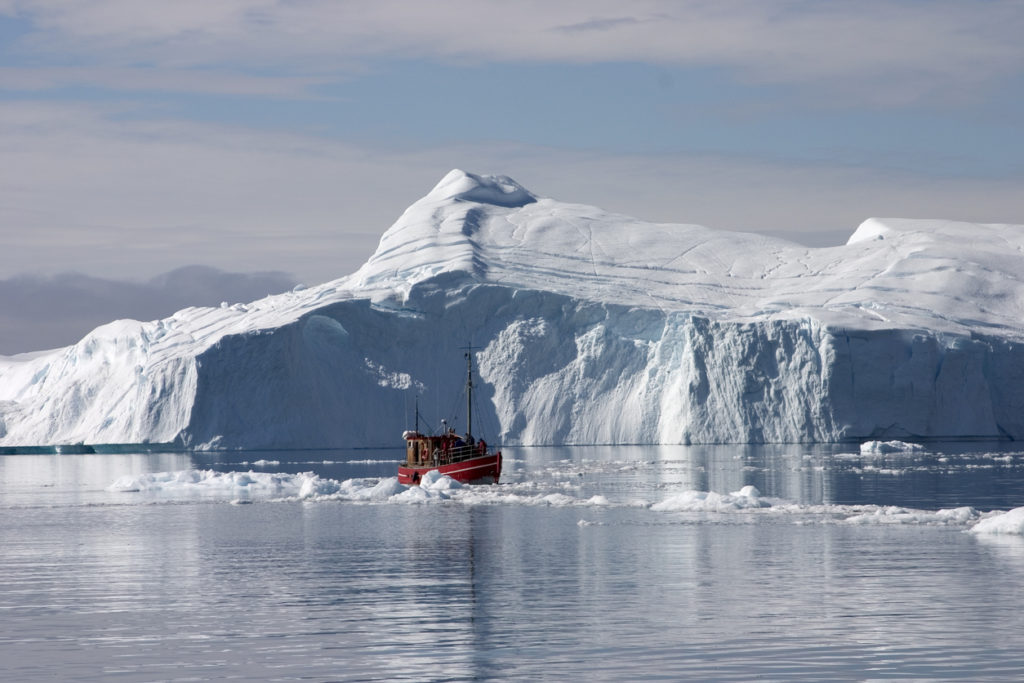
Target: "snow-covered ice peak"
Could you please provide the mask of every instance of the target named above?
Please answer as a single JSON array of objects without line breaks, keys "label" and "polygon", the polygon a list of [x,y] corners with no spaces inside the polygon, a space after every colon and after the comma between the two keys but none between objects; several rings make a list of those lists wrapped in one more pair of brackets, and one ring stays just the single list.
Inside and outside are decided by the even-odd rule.
[{"label": "snow-covered ice peak", "polygon": [[454,288],[462,281],[557,293],[585,300],[697,314],[718,320],[815,319],[827,325],[876,329],[919,328],[965,334],[985,327],[1017,331],[1024,316],[1024,287],[1021,283],[1024,230],[1020,226],[961,223],[947,221],[870,218],[857,228],[846,245],[814,249],[768,236],[711,229],[697,225],[649,223],[589,206],[562,202],[535,195],[505,176],[479,176],[455,169],[429,193],[411,206],[383,236],[373,257],[347,282],[356,289],[407,297],[417,284],[445,274],[442,286]]},{"label": "snow-covered ice peak", "polygon": [[[505,176],[481,176],[457,170],[450,172],[432,191],[409,207],[382,238],[375,254],[348,282],[362,290],[385,290],[406,294],[419,282],[444,274],[523,289],[553,291],[596,301],[616,299],[645,306],[659,306],[659,298],[672,299],[665,289],[696,282],[700,287],[717,278],[752,272],[754,277],[763,277],[762,260],[767,259],[769,268],[776,267],[772,254],[793,244],[760,235],[723,232],[694,225],[653,224],[601,210],[597,207],[565,203],[535,195]],[[693,303],[687,292],[683,308]]]},{"label": "snow-covered ice peak", "polygon": [[846,244],[850,245],[871,240],[881,240],[893,233],[893,229],[885,224],[883,220],[875,218],[869,218],[861,224],[849,238]]},{"label": "snow-covered ice peak", "polygon": [[502,175],[478,175],[454,168],[420,201],[427,203],[453,201],[466,201],[506,207],[519,207],[536,201],[536,197],[513,179]]},{"label": "snow-covered ice peak", "polygon": [[869,241],[898,240],[905,244],[937,248],[950,247],[954,249],[967,248],[971,250],[997,253],[1008,249],[1019,254],[1024,244],[1024,226],[1013,224],[986,224],[932,219],[882,218],[874,217],[862,222],[848,240],[847,246]]},{"label": "snow-covered ice peak", "polygon": [[373,256],[351,279],[361,289],[389,289],[406,293],[411,285],[444,272],[457,272],[482,278],[486,267],[479,240],[482,223],[489,218],[535,202],[537,198],[513,180],[505,176],[478,175],[456,169],[449,172],[429,193],[409,207],[392,227],[385,232]]}]

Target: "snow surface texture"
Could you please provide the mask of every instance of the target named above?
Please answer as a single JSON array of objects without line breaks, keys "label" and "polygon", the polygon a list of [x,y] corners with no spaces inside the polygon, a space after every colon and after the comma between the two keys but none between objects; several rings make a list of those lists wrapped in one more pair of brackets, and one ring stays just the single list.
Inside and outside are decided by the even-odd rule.
[{"label": "snow surface texture", "polygon": [[1024,437],[1024,226],[967,224],[930,220],[869,219],[842,246],[813,249],[765,236],[719,231],[692,225],[656,224],[536,196],[509,179],[453,171],[387,230],[371,260],[349,277],[249,303],[187,309],[155,322],[117,321],[94,331],[73,347],[0,359],[0,445],[171,442],[194,448],[381,446],[399,444],[402,430],[411,426],[413,395],[433,425],[457,406],[464,375],[460,347],[477,346],[479,410],[473,424],[493,427],[485,436],[511,444],[758,442]]}]

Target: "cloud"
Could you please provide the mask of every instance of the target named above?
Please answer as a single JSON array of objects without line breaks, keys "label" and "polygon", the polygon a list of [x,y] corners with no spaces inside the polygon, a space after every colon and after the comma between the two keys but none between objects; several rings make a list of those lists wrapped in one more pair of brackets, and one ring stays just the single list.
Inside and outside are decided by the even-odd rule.
[{"label": "cloud", "polygon": [[165,317],[187,306],[217,306],[221,301],[246,302],[291,289],[295,284],[294,277],[281,273],[229,273],[202,266],[186,266],[142,282],[137,282],[87,276],[79,273],[63,273],[50,277],[20,276],[0,281],[0,354],[8,355],[63,346],[76,342],[92,329],[115,319],[128,318],[147,320]]},{"label": "cloud", "polygon": [[32,92],[71,87],[97,87],[106,89],[142,92],[186,93],[251,96],[296,99],[316,99],[313,90],[334,80],[323,77],[249,75],[222,69],[185,69],[142,67],[69,66],[65,67],[9,67],[0,67],[0,90]]},{"label": "cloud", "polygon": [[256,69],[321,76],[341,73],[368,59],[427,59],[463,62],[553,62],[586,63],[620,61],[726,68],[745,81],[809,86],[838,95],[890,105],[935,98],[963,97],[1020,71],[1024,59],[1024,4],[1019,0],[973,3],[955,1],[869,0],[812,3],[799,0],[711,2],[707,0],[640,0],[627,5],[609,0],[573,0],[557,3],[529,0],[513,3],[473,0],[439,0],[430,4],[395,0],[310,0],[300,3],[283,0],[178,0],[80,0],[60,3],[25,0],[14,4],[16,13],[34,28],[14,46],[23,54],[119,67],[143,64],[164,70],[227,65],[243,73]]},{"label": "cloud", "polygon": [[[380,233],[415,196],[397,197],[386,190],[393,157],[310,137],[264,133],[234,126],[219,126],[159,120],[119,120],[119,107],[22,103],[0,109],[0,207],[0,232],[5,248],[0,251],[0,273],[19,272],[27,267],[52,273],[74,267],[135,278],[195,261],[236,270],[283,270],[322,280],[335,279],[357,268],[373,250]],[[386,188],[375,194],[385,201],[378,204],[362,181],[374,177]],[[311,252],[317,265],[309,268]]]},{"label": "cloud", "polygon": [[602,32],[636,24],[639,20],[637,18],[627,16],[625,17],[616,17],[593,19],[568,25],[553,27],[555,31],[571,34],[572,33],[596,31]]}]

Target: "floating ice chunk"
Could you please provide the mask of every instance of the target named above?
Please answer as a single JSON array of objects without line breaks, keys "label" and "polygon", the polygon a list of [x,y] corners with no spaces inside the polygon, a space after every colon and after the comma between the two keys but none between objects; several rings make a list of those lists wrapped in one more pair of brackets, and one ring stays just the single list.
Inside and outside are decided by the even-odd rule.
[{"label": "floating ice chunk", "polygon": [[390,498],[388,502],[421,503],[439,500],[446,500],[450,497],[444,490],[434,490],[420,486],[411,486]]},{"label": "floating ice chunk", "polygon": [[769,502],[761,500],[759,492],[756,487],[748,485],[743,487],[740,491],[729,494],[719,494],[714,492],[688,491],[678,494],[651,506],[651,510],[664,511],[708,511],[717,512],[756,508],[771,507]]},{"label": "floating ice chunk", "polygon": [[203,443],[194,446],[194,450],[203,452],[208,451],[223,450],[222,444],[223,440],[223,435],[215,435],[213,438]]},{"label": "floating ice chunk", "polygon": [[130,475],[125,475],[114,481],[111,485],[107,487],[108,491],[129,493],[134,492],[140,492],[142,489],[138,479]]},{"label": "floating ice chunk", "polygon": [[339,485],[336,481],[329,479],[322,479],[317,475],[310,473],[295,475],[301,482],[298,496],[302,499],[333,495],[339,491]]},{"label": "floating ice chunk", "polygon": [[860,447],[861,454],[880,454],[901,452],[908,453],[917,453],[925,450],[923,445],[915,443],[904,442],[899,440],[883,441],[873,440],[862,443]]},{"label": "floating ice chunk", "polygon": [[367,499],[376,501],[388,499],[405,491],[407,488],[398,482],[397,477],[391,477],[382,480],[368,491],[366,497]]},{"label": "floating ice chunk", "polygon": [[846,523],[862,525],[919,525],[942,526],[962,526],[981,516],[978,511],[970,507],[962,507],[935,511],[917,510],[894,506],[871,507],[863,513],[854,515],[845,519]]},{"label": "floating ice chunk", "polygon": [[399,483],[397,477],[378,479],[352,479],[341,482],[328,478],[322,478],[311,472],[294,474],[257,472],[217,472],[209,470],[185,470],[172,472],[147,473],[119,477],[108,487],[108,491],[158,494],[176,497],[222,496],[230,501],[250,502],[252,496],[265,499],[286,498],[305,500],[332,499],[362,502],[418,502],[430,500],[448,500],[452,491],[462,488],[461,484],[447,476],[436,473],[424,478],[423,486],[408,487]]},{"label": "floating ice chunk", "polygon": [[218,472],[210,470],[184,470],[178,471],[121,476],[108,487],[108,491],[125,492],[159,492],[177,494],[219,494],[234,495],[242,491],[278,495],[297,495],[308,487],[316,489],[323,480],[311,473],[295,475],[271,473],[241,472]]},{"label": "floating ice chunk", "polygon": [[966,506],[950,509],[941,509],[935,513],[937,519],[944,521],[950,524],[965,524],[978,519],[980,513],[972,507]]},{"label": "floating ice chunk", "polygon": [[462,484],[451,477],[443,474],[437,470],[432,470],[423,476],[420,482],[420,487],[435,491],[441,491],[462,488]]},{"label": "floating ice chunk", "polygon": [[976,534],[1015,535],[1024,535],[1024,506],[1003,513],[999,513],[981,520],[973,527],[969,531]]},{"label": "floating ice chunk", "polygon": [[537,501],[539,504],[548,505],[555,507],[565,507],[579,504],[579,499],[573,497],[562,493],[553,493],[540,497]]}]

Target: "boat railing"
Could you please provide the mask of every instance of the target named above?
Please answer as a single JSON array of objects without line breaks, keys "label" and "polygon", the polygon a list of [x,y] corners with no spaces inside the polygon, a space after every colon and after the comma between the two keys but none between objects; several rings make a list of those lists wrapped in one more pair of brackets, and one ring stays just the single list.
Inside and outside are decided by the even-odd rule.
[{"label": "boat railing", "polygon": [[483,455],[487,452],[481,449],[479,444],[467,444],[465,445],[452,447],[445,451],[435,454],[433,458],[436,464],[442,465],[460,462]]}]

